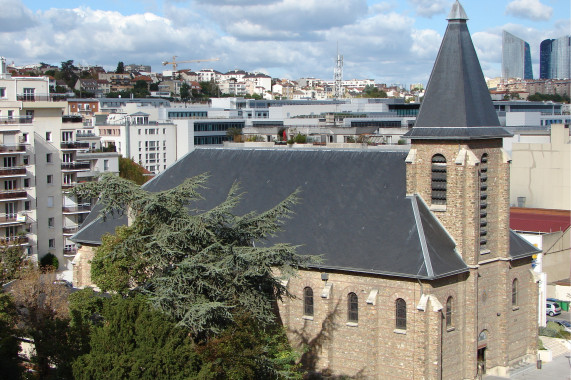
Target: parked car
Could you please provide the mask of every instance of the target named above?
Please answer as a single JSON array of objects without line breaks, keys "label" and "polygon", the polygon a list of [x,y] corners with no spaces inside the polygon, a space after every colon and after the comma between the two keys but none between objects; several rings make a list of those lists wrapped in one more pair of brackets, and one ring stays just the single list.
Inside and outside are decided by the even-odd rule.
[{"label": "parked car", "polygon": [[553,316],[561,314],[561,308],[558,302],[548,301],[546,304],[546,314],[553,317]]},{"label": "parked car", "polygon": [[565,331],[571,333],[571,322],[570,322],[566,320],[556,320],[558,321],[553,321],[563,327]]}]

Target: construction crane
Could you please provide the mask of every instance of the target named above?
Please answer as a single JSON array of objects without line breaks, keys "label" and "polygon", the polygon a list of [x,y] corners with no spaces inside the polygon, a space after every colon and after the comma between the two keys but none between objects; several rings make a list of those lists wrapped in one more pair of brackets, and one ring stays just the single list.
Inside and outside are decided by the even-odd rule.
[{"label": "construction crane", "polygon": [[178,64],[184,63],[199,62],[218,61],[219,59],[220,58],[206,59],[188,60],[180,61],[176,61],[177,56],[173,56],[172,58],[172,62],[165,61],[161,63],[165,66],[171,64],[172,64],[173,68],[173,72],[176,72]]}]

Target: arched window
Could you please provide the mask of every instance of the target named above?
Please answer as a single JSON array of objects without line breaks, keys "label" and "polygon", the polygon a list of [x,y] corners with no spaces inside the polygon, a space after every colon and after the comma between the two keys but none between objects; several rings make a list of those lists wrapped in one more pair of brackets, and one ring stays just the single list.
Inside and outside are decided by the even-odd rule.
[{"label": "arched window", "polygon": [[400,298],[398,299],[397,299],[395,303],[396,311],[396,322],[395,326],[397,330],[398,329],[406,330],[407,315],[406,308],[406,302],[404,299]]},{"label": "arched window", "polygon": [[358,298],[356,294],[354,293],[349,293],[348,296],[348,321],[351,322],[358,322]]},{"label": "arched window", "polygon": [[514,279],[512,283],[512,306],[517,306],[518,302],[518,280],[516,279]]},{"label": "arched window", "polygon": [[453,312],[453,299],[450,295],[450,297],[448,297],[446,304],[446,327],[449,328],[453,326],[452,322]]},{"label": "arched window", "polygon": [[480,163],[480,250],[484,250],[487,249],[487,240],[488,238],[487,233],[488,229],[487,210],[488,186],[488,154],[484,153],[481,158]]},{"label": "arched window", "polygon": [[314,314],[313,299],[313,293],[312,288],[308,287],[304,287],[304,315],[309,316],[313,316]]},{"label": "arched window", "polygon": [[432,157],[431,176],[431,203],[434,205],[445,205],[446,203],[447,175],[446,170],[446,160],[444,156],[440,154],[437,154]]}]

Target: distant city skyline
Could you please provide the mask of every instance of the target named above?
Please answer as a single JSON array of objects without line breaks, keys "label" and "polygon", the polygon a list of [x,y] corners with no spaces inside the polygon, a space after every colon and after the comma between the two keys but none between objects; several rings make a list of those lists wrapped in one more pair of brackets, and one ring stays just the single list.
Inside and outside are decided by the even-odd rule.
[{"label": "distant city skyline", "polygon": [[[273,77],[295,79],[313,77],[328,80],[333,79],[337,45],[344,58],[344,79],[361,78],[374,79],[377,83],[398,84],[427,83],[447,23],[445,19],[453,2],[449,0],[340,0],[333,2],[326,0],[133,0],[82,0],[78,1],[0,0],[0,55],[19,66],[41,62],[59,65],[61,61],[73,59],[76,64],[100,65],[112,71],[119,62],[149,65],[158,73],[171,67],[160,64],[176,55],[181,60],[220,58],[219,61],[179,65],[179,69],[194,69],[211,68],[224,72],[235,69],[263,72]],[[539,51],[541,41],[568,35],[571,27],[569,0],[467,1],[461,3],[469,16],[468,24],[485,76],[501,77],[502,31],[507,31],[530,43],[534,77],[539,78]]]}]

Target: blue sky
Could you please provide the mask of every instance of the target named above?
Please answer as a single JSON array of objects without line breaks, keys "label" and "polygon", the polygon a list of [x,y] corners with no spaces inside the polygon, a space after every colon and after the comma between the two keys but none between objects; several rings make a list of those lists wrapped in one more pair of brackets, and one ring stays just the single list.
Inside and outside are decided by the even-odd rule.
[{"label": "blue sky", "polygon": [[[160,63],[176,54],[179,60],[218,57],[220,61],[181,65],[180,68],[213,68],[223,72],[237,68],[249,71],[262,71],[272,76],[289,78],[312,77],[332,79],[337,43],[344,58],[344,78],[369,78],[381,83],[407,84],[427,81],[446,27],[446,17],[453,2],[449,0],[113,0],[60,0],[56,1],[24,0],[0,0],[0,54],[17,65],[45,62],[55,64],[71,58],[77,63],[101,65],[108,69],[116,68],[117,62],[150,64],[155,72],[165,69]],[[570,0],[463,0],[462,4],[469,18],[468,25],[486,77],[501,75],[501,34],[504,29],[530,43],[535,77],[539,70],[539,43],[546,38],[555,38],[571,34]]]}]

